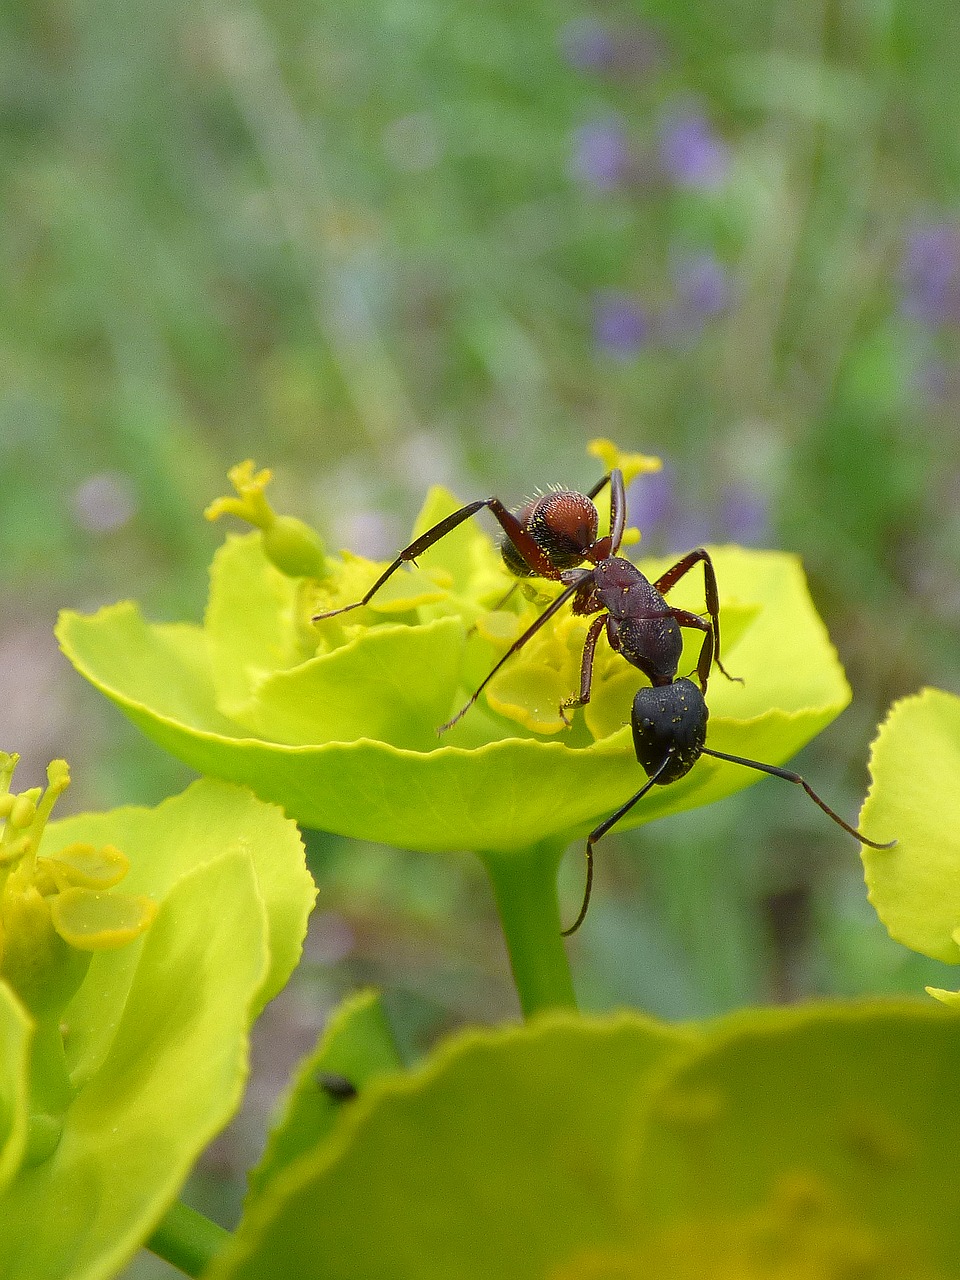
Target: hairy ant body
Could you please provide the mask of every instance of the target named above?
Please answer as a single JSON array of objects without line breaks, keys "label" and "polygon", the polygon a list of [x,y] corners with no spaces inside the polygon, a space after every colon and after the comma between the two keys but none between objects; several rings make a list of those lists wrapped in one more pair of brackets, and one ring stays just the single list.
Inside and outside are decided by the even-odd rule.
[{"label": "hairy ant body", "polygon": [[[713,662],[731,680],[720,661],[719,595],[712,560],[703,547],[689,553],[652,584],[634,564],[618,555],[627,517],[623,473],[614,468],[587,494],[558,489],[532,500],[514,515],[495,497],[470,503],[447,516],[403,549],[358,602],[313,617],[315,622],[366,605],[393,574],[483,508],[489,509],[504,530],[500,551],[508,571],[521,578],[539,577],[562,583],[565,589],[506,651],[457,714],[437,731],[444,732],[460,720],[495,674],[571,599],[574,615],[600,614],[591,624],[584,643],[579,694],[563,702],[560,712],[589,702],[595,649],[604,628],[611,647],[644,673],[655,686],[669,686],[675,679],[682,648],[681,628],[694,628],[704,633],[696,674],[704,692]],[[663,597],[696,563],[703,563],[708,620],[695,613],[671,607]],[[599,515],[593,500],[609,482],[611,490],[610,532],[598,538]]]},{"label": "hairy ant body", "polygon": [[693,681],[681,677],[665,685],[640,688],[634,698],[631,717],[634,746],[638,761],[648,776],[643,786],[608,818],[590,833],[586,846],[587,873],[583,900],[577,919],[561,934],[568,937],[578,929],[586,916],[592,888],[594,845],[643,798],[654,785],[667,785],[684,777],[703,755],[752,768],[801,786],[812,800],[835,822],[858,841],[877,849],[891,848],[897,842],[878,843],[868,838],[847,823],[827,805],[800,775],[779,767],[710,749],[705,744],[709,712],[702,692]]}]

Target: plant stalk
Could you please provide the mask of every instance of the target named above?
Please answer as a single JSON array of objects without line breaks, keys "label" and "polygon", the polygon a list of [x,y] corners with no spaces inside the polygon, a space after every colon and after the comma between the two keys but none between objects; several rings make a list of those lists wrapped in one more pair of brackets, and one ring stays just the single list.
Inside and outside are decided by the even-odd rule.
[{"label": "plant stalk", "polygon": [[146,1242],[146,1248],[190,1277],[200,1277],[223,1247],[232,1239],[231,1233],[182,1202],[177,1200]]},{"label": "plant stalk", "polygon": [[557,872],[566,842],[550,840],[523,851],[511,854],[481,854],[482,859],[490,877],[522,1010],[526,1019],[547,1008],[576,1008],[576,1001],[568,959],[562,937],[557,892]]}]

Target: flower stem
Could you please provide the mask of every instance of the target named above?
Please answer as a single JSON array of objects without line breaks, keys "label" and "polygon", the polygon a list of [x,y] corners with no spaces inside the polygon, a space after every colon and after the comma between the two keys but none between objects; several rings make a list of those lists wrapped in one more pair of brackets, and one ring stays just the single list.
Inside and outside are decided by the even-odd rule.
[{"label": "flower stem", "polygon": [[146,1242],[146,1248],[189,1276],[198,1278],[232,1237],[228,1231],[179,1200],[170,1209]]},{"label": "flower stem", "polygon": [[512,854],[481,854],[491,880],[522,1010],[527,1019],[543,1009],[559,1007],[577,1007],[568,959],[562,938],[557,893],[557,869],[565,847],[563,842],[547,841],[528,850]]}]

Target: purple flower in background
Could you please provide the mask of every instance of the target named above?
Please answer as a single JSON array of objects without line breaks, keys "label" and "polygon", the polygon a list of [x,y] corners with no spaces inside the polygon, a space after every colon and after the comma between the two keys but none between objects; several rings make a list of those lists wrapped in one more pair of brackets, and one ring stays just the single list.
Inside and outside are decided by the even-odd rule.
[{"label": "purple flower in background", "polygon": [[678,555],[712,540],[710,522],[703,511],[681,499],[677,489],[676,471],[671,463],[665,462],[661,472],[639,476],[630,486],[628,493],[628,522],[642,531],[644,549],[651,554],[658,553]]},{"label": "purple flower in background", "polygon": [[601,190],[610,190],[621,184],[631,171],[633,158],[625,130],[621,122],[614,117],[582,126],[574,132],[571,166],[574,177]]},{"label": "purple flower in background", "polygon": [[903,291],[902,305],[905,314],[923,324],[931,326],[960,322],[960,230],[944,222],[916,225],[907,236],[901,274]]},{"label": "purple flower in background", "polygon": [[604,291],[596,296],[594,302],[594,336],[597,346],[606,352],[620,359],[628,359],[638,353],[646,344],[649,338],[650,326],[648,315],[641,305],[630,295],[616,291]]},{"label": "purple flower in background", "polygon": [[727,175],[730,159],[728,147],[717,135],[703,112],[688,106],[674,111],[663,119],[659,130],[658,149],[661,164],[667,177],[680,186],[709,189],[719,186]]},{"label": "purple flower in background", "polygon": [[760,546],[769,542],[769,513],[768,504],[763,494],[751,486],[743,483],[732,483],[726,487],[722,495],[719,515],[720,537],[747,546]]},{"label": "purple flower in background", "polygon": [[136,513],[137,503],[135,489],[131,479],[124,473],[116,471],[106,471],[89,476],[75,488],[71,496],[74,518],[79,525],[94,534],[108,534],[120,529],[130,521]]},{"label": "purple flower in background", "polygon": [[712,521],[702,507],[682,502],[677,492],[676,471],[668,462],[660,472],[641,476],[632,482],[627,494],[629,523],[641,529],[646,549],[676,556],[711,541],[727,540],[750,546],[763,545],[769,541],[769,509],[764,495],[751,485],[742,482],[728,485],[721,495],[716,522]]},{"label": "purple flower in background", "polygon": [[915,385],[928,404],[940,404],[950,399],[956,390],[956,380],[949,365],[942,358],[933,358],[922,362],[915,375]]},{"label": "purple flower in background", "polygon": [[675,474],[672,466],[666,461],[660,471],[639,476],[630,484],[627,495],[628,523],[639,528],[646,539],[652,533],[662,532],[677,516],[679,507],[675,486]]},{"label": "purple flower in background", "polygon": [[695,509],[680,512],[664,530],[662,536],[664,554],[678,556],[705,544],[716,541],[710,519],[703,511]]},{"label": "purple flower in background", "polygon": [[710,319],[721,313],[730,302],[732,291],[729,273],[712,252],[704,251],[693,255],[680,258],[674,263],[673,276],[678,302],[684,312],[703,319]]},{"label": "purple flower in background", "polygon": [[707,322],[723,312],[729,304],[732,296],[732,285],[728,271],[711,251],[678,257],[673,266],[674,296],[659,319],[659,334],[664,341],[683,345],[684,340],[698,337]]},{"label": "purple flower in background", "polygon": [[769,508],[763,494],[751,484],[741,483],[727,485],[720,497],[716,521],[711,520],[703,507],[682,502],[677,493],[676,470],[665,462],[663,470],[636,477],[627,493],[627,524],[635,525],[643,534],[646,549],[674,556],[713,541],[732,541],[748,547],[759,547],[769,540]]},{"label": "purple flower in background", "polygon": [[561,45],[565,56],[570,65],[580,70],[601,72],[611,70],[617,61],[617,41],[609,30],[594,18],[586,17],[568,22],[561,31]]},{"label": "purple flower in background", "polygon": [[619,73],[625,75],[640,75],[652,69],[662,58],[662,42],[654,31],[643,23],[635,23],[621,30],[614,30],[592,17],[583,17],[566,23],[560,33],[560,44],[567,62],[578,70],[600,74]]}]

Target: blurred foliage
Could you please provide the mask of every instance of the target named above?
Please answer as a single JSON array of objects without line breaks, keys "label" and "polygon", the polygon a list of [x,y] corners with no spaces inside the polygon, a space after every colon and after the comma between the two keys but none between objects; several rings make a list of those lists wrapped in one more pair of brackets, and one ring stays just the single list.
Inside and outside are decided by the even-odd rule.
[{"label": "blurred foliage", "polygon": [[[799,551],[854,690],[854,706],[796,764],[830,802],[852,818],[866,785],[866,746],[889,701],[927,683],[957,690],[960,526],[960,99],[955,87],[960,8],[946,0],[730,0],[512,4],[379,0],[366,5],[181,2],[25,0],[0,9],[0,360],[0,567],[0,744],[27,746],[23,770],[56,754],[90,759],[84,806],[155,802],[187,776],[79,686],[49,639],[55,610],[137,595],[157,618],[198,617],[215,533],[200,518],[228,466],[251,454],[276,469],[278,505],[314,522],[326,539],[371,556],[392,554],[430,482],[515,503],[538,483],[592,484],[582,444],[598,434],[665,457],[667,469],[632,486],[632,514],[653,553],[729,539]],[[716,807],[605,841],[595,907],[576,945],[582,991],[593,1008],[628,1002],[676,1017],[809,993],[955,987],[949,973],[889,942],[866,903],[853,847],[816,813],[769,781]],[[379,982],[409,1044],[422,1045],[447,1025],[512,1009],[490,905],[472,867],[312,837],[332,946],[301,981],[319,1007],[359,981]],[[576,901],[582,868],[571,856],[563,890]]]}]

